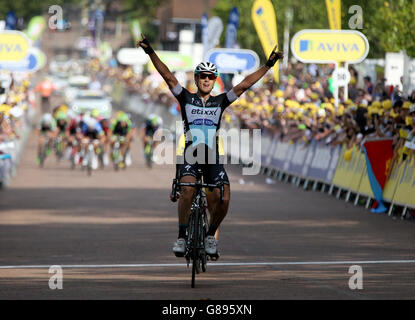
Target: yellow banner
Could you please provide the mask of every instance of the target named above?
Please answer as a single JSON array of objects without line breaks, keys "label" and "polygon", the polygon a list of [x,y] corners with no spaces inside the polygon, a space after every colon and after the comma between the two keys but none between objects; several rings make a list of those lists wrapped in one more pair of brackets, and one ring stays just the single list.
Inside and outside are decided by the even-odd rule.
[{"label": "yellow banner", "polygon": [[405,167],[401,176],[398,184],[397,189],[394,195],[393,202],[402,205],[407,205],[415,209],[415,199],[414,195],[415,185],[415,163],[412,158],[411,160],[406,160]]},{"label": "yellow banner", "polygon": [[343,145],[339,158],[334,176],[333,180],[333,184],[338,187],[344,188],[348,187],[345,181],[347,177],[346,172],[347,165],[348,163],[345,159],[346,147],[347,146]]},{"label": "yellow banner", "polygon": [[386,183],[383,193],[383,198],[388,201],[392,202],[396,192],[398,186],[405,168],[405,164],[407,164],[403,161],[396,161],[392,169],[389,177]]},{"label": "yellow banner", "polygon": [[27,56],[29,48],[29,43],[28,39],[24,33],[19,31],[4,30],[0,32],[0,62],[18,62],[22,60]]},{"label": "yellow banner", "polygon": [[[275,46],[278,45],[277,26],[275,13],[274,8],[270,0],[256,0],[252,7],[251,13],[253,22],[259,37],[266,56],[268,58]],[[274,74],[274,80],[279,83],[279,63],[277,62],[273,68]]]},{"label": "yellow banner", "polygon": [[361,62],[367,57],[369,50],[369,43],[366,37],[361,32],[354,30],[332,30],[306,29],[296,33],[292,39],[291,44],[291,50],[296,59],[306,63],[330,63],[336,61],[340,62],[357,63]]},{"label": "yellow banner", "polygon": [[330,28],[330,29],[335,30],[341,30],[341,0],[326,0],[326,5],[327,9]]}]

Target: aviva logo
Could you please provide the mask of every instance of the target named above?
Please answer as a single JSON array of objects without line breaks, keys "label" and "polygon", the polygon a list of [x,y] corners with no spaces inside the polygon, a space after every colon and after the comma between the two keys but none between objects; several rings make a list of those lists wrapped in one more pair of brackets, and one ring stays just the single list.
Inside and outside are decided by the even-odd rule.
[{"label": "aviva logo", "polygon": [[356,43],[332,42],[334,43],[326,42],[322,42],[318,43],[315,47],[313,40],[300,40],[300,52],[313,51],[314,49],[318,52],[331,52],[335,51],[340,52],[350,52],[354,51],[358,52],[360,51],[359,47]]},{"label": "aviva logo", "polygon": [[329,63],[338,62],[359,63],[365,59],[369,51],[369,44],[366,37],[360,32],[353,30],[304,30],[297,33],[293,38],[291,42],[291,50],[296,59],[305,63]]},{"label": "aviva logo", "polygon": [[0,32],[0,62],[18,62],[22,60],[27,56],[29,48],[29,43],[28,39],[22,32],[5,30]]}]

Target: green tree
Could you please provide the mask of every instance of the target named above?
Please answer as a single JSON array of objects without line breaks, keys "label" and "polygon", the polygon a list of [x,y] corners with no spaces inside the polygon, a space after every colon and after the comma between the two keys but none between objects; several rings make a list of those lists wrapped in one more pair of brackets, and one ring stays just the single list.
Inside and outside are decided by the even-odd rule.
[{"label": "green tree", "polygon": [[157,9],[164,4],[168,2],[168,0],[122,0],[122,16],[128,20],[138,18],[142,31],[151,42],[157,39],[157,28],[155,28],[153,22],[156,15]]},{"label": "green tree", "polygon": [[398,52],[402,50],[405,50],[409,56],[415,57],[415,19],[413,3],[411,0],[396,0],[392,1],[384,1],[382,5],[378,7],[373,16],[368,22],[367,33],[371,40],[377,44],[380,52]]},{"label": "green tree", "polygon": [[48,8],[53,5],[79,4],[82,0],[58,0],[36,1],[20,1],[0,0],[0,20],[4,19],[9,11],[13,10],[18,18],[23,17],[25,25],[26,25],[33,16],[42,15],[48,15]]},{"label": "green tree", "polygon": [[[368,1],[360,0],[342,0],[342,29],[349,29],[349,21],[352,16],[349,12],[349,8],[354,5],[358,5],[362,8],[363,18],[363,29],[359,31],[366,35],[370,45],[369,58],[384,58],[384,52],[406,50],[409,56],[415,56],[415,0],[372,0]],[[287,9],[292,8],[293,12],[293,19],[290,32],[291,37],[297,32],[303,29],[329,29],[329,25],[325,0],[272,0],[276,15],[280,48],[283,48],[283,36],[286,20],[285,13]],[[211,14],[219,16],[226,26],[229,13],[233,6],[237,6],[240,13],[240,24],[237,36],[237,40],[242,47],[256,51],[263,61],[264,57],[263,50],[258,37],[251,18],[251,10],[254,0],[219,0],[217,5]],[[224,33],[221,38],[224,44]]]}]

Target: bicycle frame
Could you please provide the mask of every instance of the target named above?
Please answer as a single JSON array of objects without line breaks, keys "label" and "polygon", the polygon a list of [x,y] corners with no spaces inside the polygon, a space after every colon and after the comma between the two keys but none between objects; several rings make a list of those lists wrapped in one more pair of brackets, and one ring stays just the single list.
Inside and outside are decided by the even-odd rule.
[{"label": "bicycle frame", "polygon": [[214,184],[208,184],[202,183],[201,173],[196,183],[178,182],[177,178],[173,179],[172,192],[172,200],[175,201],[177,200],[180,187],[193,187],[197,189],[191,206],[191,214],[189,220],[189,224],[187,232],[187,236],[185,256],[189,267],[191,259],[192,261],[192,276],[191,287],[195,288],[195,274],[200,273],[200,267],[204,273],[205,272],[208,257],[205,251],[205,241],[208,225],[206,210],[207,204],[206,194],[203,189],[206,188],[220,188],[220,202],[224,201],[224,183]]}]

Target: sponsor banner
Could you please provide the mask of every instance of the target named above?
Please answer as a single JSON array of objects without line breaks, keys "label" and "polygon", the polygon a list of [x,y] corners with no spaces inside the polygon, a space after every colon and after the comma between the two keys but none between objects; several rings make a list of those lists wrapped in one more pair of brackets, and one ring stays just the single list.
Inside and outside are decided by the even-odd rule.
[{"label": "sponsor banner", "polygon": [[346,170],[347,162],[345,159],[345,154],[347,149],[345,144],[344,146],[343,144],[340,154],[333,179],[333,183],[334,185],[342,188],[346,188],[346,186],[344,182],[346,178]]},{"label": "sponsor banner", "polygon": [[413,158],[410,160],[406,160],[405,163],[402,175],[401,175],[393,200],[393,202],[403,205],[407,205],[411,207],[415,208],[415,199],[414,195],[415,185],[415,163]]},{"label": "sponsor banner", "polygon": [[385,71],[386,85],[390,86],[398,86],[401,91],[402,89],[402,84],[401,80],[404,75],[405,71],[405,56],[403,51],[399,53],[386,53],[385,62]]},{"label": "sponsor banner", "polygon": [[[206,35],[207,39],[206,42],[206,46],[204,47],[205,51],[206,52],[215,47],[219,44],[219,40],[221,35],[223,31],[223,25],[222,21],[219,17],[215,16],[209,19],[207,23],[207,28]],[[204,59],[206,60],[206,56]]]},{"label": "sponsor banner", "polygon": [[285,163],[289,163],[290,159],[286,156],[289,154],[290,144],[287,142],[283,142],[277,141],[276,145],[275,145],[270,163],[270,165],[280,170],[284,170],[284,167],[286,167]]},{"label": "sponsor banner", "polygon": [[350,173],[352,177],[351,178],[350,183],[348,187],[348,189],[353,191],[356,192],[359,188],[363,175],[366,169],[366,162],[364,154],[362,150],[356,146],[355,145],[352,157],[352,161],[354,162],[354,167],[352,172]]},{"label": "sponsor banner", "polygon": [[365,35],[358,31],[352,30],[309,30],[305,29],[295,34],[291,42],[291,51],[296,59],[304,63],[330,63],[337,62],[360,63],[367,57],[369,50],[369,43]]},{"label": "sponsor banner", "polygon": [[204,13],[202,14],[201,23],[201,32],[203,48],[203,57],[204,57],[208,50],[208,43],[207,30],[208,18],[206,13]]},{"label": "sponsor banner", "polygon": [[[251,10],[251,16],[256,30],[260,39],[266,58],[268,58],[274,48],[278,43],[277,22],[275,13],[274,8],[270,0],[255,0]],[[277,62],[273,68],[274,76],[274,80],[279,83],[279,62]]]},{"label": "sponsor banner", "polygon": [[363,145],[366,157],[366,164],[369,181],[374,195],[379,205],[376,209],[376,212],[386,212],[386,208],[383,204],[383,191],[392,166],[392,164],[394,153],[392,144],[394,139],[381,139],[379,140],[368,140]]},{"label": "sponsor banner", "polygon": [[233,7],[233,8],[230,13],[228,20],[225,41],[225,48],[233,48],[236,42],[237,31],[239,24],[239,13],[237,7]]},{"label": "sponsor banner", "polygon": [[14,72],[20,71],[25,72],[34,72],[44,67],[46,63],[46,55],[39,49],[35,47],[31,47],[28,52],[30,53],[23,59],[17,62],[0,62],[0,69],[2,69]]},{"label": "sponsor banner", "polygon": [[337,163],[339,151],[335,148],[328,146],[323,142],[312,142],[315,144],[315,148],[313,151],[314,154],[312,159],[311,164],[307,172],[307,177],[315,179],[323,182],[330,183],[334,176],[334,165],[332,165],[332,158]]},{"label": "sponsor banner", "polygon": [[389,177],[386,183],[383,194],[383,198],[388,201],[392,202],[394,198],[399,182],[401,179],[405,168],[406,162],[404,161],[395,161]]},{"label": "sponsor banner", "polygon": [[138,19],[132,19],[129,23],[129,27],[132,38],[133,36],[134,42],[135,43],[137,43],[141,38],[141,27]]},{"label": "sponsor banner", "polygon": [[11,62],[18,62],[23,60],[27,56],[30,47],[29,40],[24,33],[19,31],[4,30],[0,32],[0,63]]},{"label": "sponsor banner", "polygon": [[239,49],[226,49],[218,48],[216,49],[212,49],[208,51],[205,58],[216,65],[220,73],[227,73],[250,72],[256,70],[259,66],[259,58],[257,54],[251,50]]},{"label": "sponsor banner", "polygon": [[309,145],[302,141],[303,142],[296,143],[294,146],[294,151],[292,159],[289,166],[288,171],[299,176],[303,177],[305,176],[303,171],[305,162],[306,162],[307,156],[309,152]]},{"label": "sponsor banner", "polygon": [[341,28],[341,0],[326,0],[326,4],[328,16],[329,21],[330,29],[335,30],[340,30]]},{"label": "sponsor banner", "polygon": [[119,63],[126,65],[143,65],[149,62],[150,60],[149,56],[143,51],[145,50],[139,50],[136,48],[122,48],[118,51],[117,55],[117,59]]},{"label": "sponsor banner", "polygon": [[32,18],[31,19],[28,25],[26,35],[34,42],[36,42],[40,37],[42,33],[46,28],[46,21],[44,17],[40,16],[36,16]]},{"label": "sponsor banner", "polygon": [[[156,51],[157,55],[159,56],[160,60],[168,66],[171,71],[193,71],[193,56],[189,55],[182,54],[174,51]],[[152,72],[156,70],[154,66],[150,60],[149,64],[149,71]]]},{"label": "sponsor banner", "polygon": [[13,30],[16,28],[17,20],[16,13],[12,10],[8,12],[5,19],[5,26],[6,30]]},{"label": "sponsor banner", "polygon": [[270,161],[269,156],[272,145],[274,143],[275,139],[273,139],[273,135],[269,132],[266,130],[264,130],[262,134],[261,141],[261,159],[262,165],[268,165]]},{"label": "sponsor banner", "polygon": [[374,195],[370,185],[369,178],[367,172],[367,168],[365,163],[365,170],[362,177],[361,182],[359,186],[359,191],[358,189],[359,194],[361,194],[369,197],[374,198]]}]

